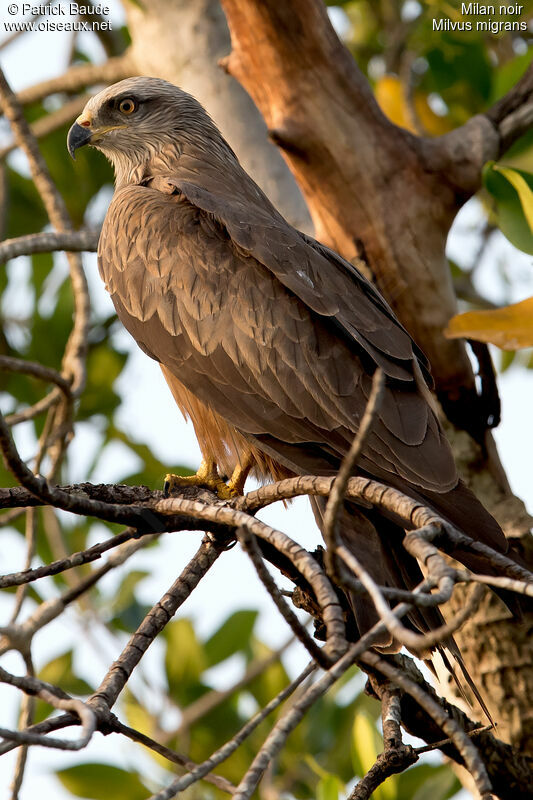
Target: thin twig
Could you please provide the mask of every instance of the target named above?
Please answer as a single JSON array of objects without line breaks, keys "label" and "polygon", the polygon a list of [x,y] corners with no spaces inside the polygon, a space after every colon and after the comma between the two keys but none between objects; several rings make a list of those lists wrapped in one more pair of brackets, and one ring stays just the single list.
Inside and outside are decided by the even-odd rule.
[{"label": "thin twig", "polygon": [[130,528],[117,535],[82,551],[78,551],[67,557],[36,568],[23,570],[19,572],[0,576],[0,589],[12,586],[18,586],[33,582],[41,578],[59,574],[65,571],[99,559],[107,550],[117,547],[134,537],[136,533],[135,529]]},{"label": "thin twig", "polygon": [[76,714],[82,725],[82,732],[80,738],[74,741],[44,736],[28,730],[22,731],[11,731],[0,727],[0,736],[11,741],[24,744],[37,744],[52,748],[77,751],[87,746],[96,728],[96,715],[86,704],[79,700],[72,698],[59,688],[30,676],[20,677],[15,676],[0,667],[0,682],[15,686],[27,694],[38,697],[55,708]]},{"label": "thin twig", "polygon": [[335,580],[338,578],[335,554],[339,544],[338,525],[338,518],[347,490],[349,479],[353,474],[357,461],[368,438],[382,402],[385,383],[384,371],[377,367],[372,380],[372,389],[357,433],[346,456],[344,457],[337,475],[332,484],[324,514],[323,527],[323,535],[326,546],[326,552],[325,561],[328,574]]},{"label": "thin twig", "polygon": [[368,800],[376,789],[391,775],[402,772],[418,760],[418,752],[410,746],[403,743],[401,733],[401,715],[400,692],[393,684],[389,684],[384,690],[381,700],[382,704],[382,715],[384,750],[378,757],[375,763],[362,779],[357,784],[347,800]]},{"label": "thin twig", "polygon": [[[380,617],[389,631],[400,643],[416,653],[421,653],[432,648],[438,643],[444,641],[463,625],[472,615],[480,603],[482,596],[478,591],[473,594],[466,606],[447,623],[425,634],[415,632],[405,627],[392,612],[376,584],[354,555],[342,544],[337,551],[339,555],[357,576],[367,590],[376,608]],[[453,590],[453,579],[446,577],[445,580],[449,580],[449,591]],[[440,591],[446,591],[442,587]]]},{"label": "thin twig", "polygon": [[477,789],[482,797],[490,797],[492,793],[492,786],[485,767],[477,750],[461,727],[445,713],[441,707],[417,684],[409,678],[406,674],[372,651],[368,651],[360,657],[360,661],[385,675],[388,679],[414,698],[419,705],[426,711],[451,740],[464,760],[467,767],[475,782]]},{"label": "thin twig", "polygon": [[70,382],[54,369],[45,366],[37,362],[28,361],[21,359],[9,356],[0,355],[0,371],[5,371],[26,374],[44,381],[48,383],[53,383],[68,397],[70,397]]},{"label": "thin twig", "polygon": [[137,540],[126,542],[108,558],[107,562],[75,584],[58,597],[52,598],[40,604],[31,615],[20,624],[9,624],[1,628],[2,638],[0,642],[0,656],[12,648],[18,650],[24,655],[29,651],[32,639],[37,632],[62,614],[67,606],[76,600],[91,588],[106,574],[113,569],[121,565],[142,547],[150,543],[158,534],[151,534],[150,536]]},{"label": "thin twig", "polygon": [[298,688],[317,668],[316,663],[312,662],[298,676],[250,720],[227,742],[207,759],[188,774],[173,781],[170,786],[153,796],[149,800],[168,800],[202,778],[216,766],[229,758],[242,743],[249,737],[262,721]]},{"label": "thin twig", "polygon": [[[21,106],[6,80],[4,73],[0,69],[0,96],[3,112],[11,125],[15,140],[27,157],[34,183],[41,197],[50,220],[58,231],[72,231],[73,227],[64,201],[51,177],[44,159],[22,111]],[[80,256],[72,252],[67,254],[74,297],[74,325],[68,340],[63,360],[63,369],[72,375],[72,392],[77,397],[83,390],[85,383],[85,362],[88,344],[87,340],[90,312],[90,306],[88,288]],[[71,412],[67,405],[64,412],[67,419]]]},{"label": "thin twig", "polygon": [[210,537],[206,536],[197,552],[174,583],[161,599],[146,615],[137,630],[132,636],[117,660],[113,663],[99,686],[89,700],[98,707],[102,703],[108,710],[113,706],[136,666],[159,633],[163,630],[179,608],[189,596],[217,559],[223,548]]},{"label": "thin twig", "polygon": [[[26,547],[25,570],[29,571],[35,551],[36,537],[36,509],[30,508],[26,510],[26,523],[25,527],[26,541]],[[26,586],[21,584],[17,588],[14,605],[10,619],[9,624],[14,624],[21,610],[26,594]]]},{"label": "thin twig", "polygon": [[131,76],[138,74],[129,51],[119,56],[107,59],[103,64],[76,64],[59,76],[34,85],[19,92],[17,96],[19,102],[23,105],[35,102],[56,93],[72,93],[92,85],[112,83]]},{"label": "thin twig", "polygon": [[241,545],[250,558],[260,579],[264,585],[281,614],[295,635],[305,647],[310,655],[320,666],[327,668],[330,664],[315,641],[309,634],[293,611],[284,599],[263,561],[261,553],[253,535],[242,525],[237,529],[236,534]]},{"label": "thin twig", "polygon": [[[189,773],[198,768],[197,764],[186,757],[152,739],[146,735],[130,727],[125,725],[118,720],[114,720],[111,724],[113,732],[122,734],[133,741],[137,742],[164,757],[169,761],[185,768]],[[201,778],[210,783],[223,791],[233,795],[236,787],[230,781],[223,777],[207,771]]]},{"label": "thin twig", "polygon": [[347,646],[343,613],[336,592],[314,558],[303,548],[283,533],[244,513],[228,506],[210,506],[181,498],[170,498],[154,503],[154,510],[164,513],[173,513],[180,512],[194,517],[198,517],[237,528],[244,527],[252,534],[272,544],[278,552],[286,556],[311,586],[321,609],[327,635],[328,656],[333,659],[345,651]]},{"label": "thin twig", "polygon": [[242,677],[228,688],[223,690],[212,690],[202,695],[195,701],[182,710],[182,717],[179,727],[174,731],[166,735],[165,739],[172,739],[182,736],[190,727],[223,703],[227,699],[242,689],[266,671],[271,666],[277,662],[295,639],[292,635],[283,645],[264,658],[253,661],[248,665]]},{"label": "thin twig", "polygon": [[54,388],[51,392],[31,406],[26,408],[21,411],[10,414],[5,416],[5,423],[10,427],[31,420],[50,409],[60,401],[62,393],[59,389]]},{"label": "thin twig", "polygon": [[[29,750],[28,745],[22,745],[19,749],[12,782],[10,787],[11,793],[11,800],[18,800],[20,790],[22,786],[27,760]],[[24,729],[29,727],[33,722],[35,707],[35,698],[27,694],[23,694],[20,706],[19,721],[19,729]],[[26,654],[25,661],[28,676],[33,677],[35,673],[31,652]]]}]

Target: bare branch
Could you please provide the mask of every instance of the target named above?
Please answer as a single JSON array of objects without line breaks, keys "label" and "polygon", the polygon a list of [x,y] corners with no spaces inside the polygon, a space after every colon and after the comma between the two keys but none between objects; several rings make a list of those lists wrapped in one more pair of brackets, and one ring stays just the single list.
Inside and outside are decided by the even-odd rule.
[{"label": "bare branch", "polygon": [[52,748],[77,751],[87,746],[96,728],[96,715],[86,704],[69,696],[58,687],[53,686],[30,676],[20,677],[15,676],[0,667],[0,682],[7,683],[20,689],[27,694],[36,696],[57,709],[77,714],[82,725],[82,734],[77,741],[65,740],[44,736],[29,730],[23,731],[10,731],[0,727],[0,736],[11,741],[24,744],[37,744]]},{"label": "bare branch", "polygon": [[128,51],[122,55],[107,59],[103,64],[81,64],[72,66],[60,76],[34,85],[18,93],[17,97],[19,102],[24,105],[35,102],[53,94],[65,92],[71,93],[96,84],[109,84],[138,74]]},{"label": "bare branch", "polygon": [[470,773],[473,777],[481,797],[490,800],[492,793],[492,786],[485,767],[477,750],[461,727],[443,711],[441,707],[422,689],[420,685],[411,680],[407,675],[373,652],[368,651],[360,657],[361,662],[379,671],[391,681],[413,697],[416,701],[432,718],[452,741],[465,762]]},{"label": "bare branch", "polygon": [[318,668],[312,661],[301,674],[286,687],[250,720],[240,730],[232,739],[227,742],[208,759],[193,770],[189,774],[175,780],[170,786],[153,796],[149,800],[168,800],[202,778],[217,765],[228,759],[237,748],[245,741],[264,719],[297,689],[300,684],[310,676]]},{"label": "bare branch", "polygon": [[133,529],[129,528],[120,534],[110,538],[83,551],[78,551],[67,557],[33,569],[25,569],[19,572],[0,576],[0,589],[12,586],[20,586],[37,580],[43,577],[55,575],[84,564],[89,563],[100,558],[102,554],[108,550],[119,546],[135,537],[137,532]]},{"label": "bare branch", "polygon": [[63,250],[68,251],[96,251],[98,242],[99,230],[81,229],[76,231],[54,232],[48,231],[5,240],[0,243],[0,263],[4,263],[11,259],[24,255],[31,255],[35,253],[44,253]]},{"label": "bare branch", "polygon": [[342,610],[335,591],[315,560],[309,553],[282,532],[275,529],[241,511],[225,506],[208,506],[204,504],[180,498],[173,498],[155,502],[154,509],[163,513],[183,513],[194,517],[206,519],[235,527],[245,527],[251,533],[272,544],[281,553],[287,557],[312,587],[321,610],[327,633],[328,657],[333,658],[346,651],[345,627]]},{"label": "bare branch", "polygon": [[5,416],[5,423],[10,427],[31,420],[54,407],[60,400],[62,392],[58,389],[54,389],[34,404],[20,411]]},{"label": "bare branch", "polygon": [[[22,786],[27,760],[29,750],[28,745],[22,745],[18,751],[15,769],[12,781],[10,788],[11,792],[11,800],[18,800],[20,790]],[[23,694],[20,705],[19,722],[19,729],[24,729],[29,727],[33,722],[35,707],[35,699],[32,695]],[[34,676],[34,667],[31,653],[27,653],[25,660],[27,671],[27,675]]]},{"label": "bare branch", "polygon": [[102,704],[108,709],[113,706],[133,671],[156,636],[161,632],[217,559],[223,548],[209,537],[205,537],[199,549],[171,587],[145,617],[137,630],[132,636],[119,657],[112,665],[98,688],[89,701],[97,708]]},{"label": "bare branch", "polygon": [[391,684],[389,688],[385,689],[382,698],[382,713],[384,748],[384,752],[379,755],[376,762],[364,777],[356,785],[348,800],[368,800],[376,789],[391,775],[402,772],[418,760],[418,752],[410,746],[403,744],[401,733],[401,709],[398,690]]},{"label": "bare branch", "polygon": [[520,81],[489,110],[485,114],[497,128],[500,139],[500,155],[504,153],[519,137],[531,129],[533,122],[533,64],[530,65]]},{"label": "bare branch", "polygon": [[[26,544],[25,570],[29,570],[35,552],[36,538],[36,510],[32,508],[26,509],[26,522],[25,526]],[[18,585],[15,600],[9,624],[14,624],[19,614],[26,595],[26,587],[23,585]]]},{"label": "bare branch", "polygon": [[[66,206],[50,175],[46,164],[28,124],[23,115],[21,107],[0,69],[0,98],[5,116],[10,122],[16,142],[26,154],[35,185],[42,199],[51,223],[60,231],[72,231],[72,224]],[[76,397],[83,390],[85,383],[85,362],[87,351],[87,337],[89,324],[90,306],[88,288],[80,257],[74,253],[67,253],[75,306],[74,325],[66,347],[63,362],[63,369],[73,377],[72,392]],[[71,409],[67,403],[63,416],[64,420],[70,419]]]},{"label": "bare branch", "polygon": [[66,396],[70,398],[70,382],[54,369],[45,366],[37,362],[33,362],[9,356],[0,355],[0,370],[30,375],[46,382],[56,384]]},{"label": "bare branch", "polygon": [[300,622],[297,616],[284,599],[277,586],[264,564],[261,553],[254,538],[246,528],[241,526],[236,531],[237,537],[243,548],[250,558],[260,579],[269,593],[281,614],[295,635],[299,639],[313,659],[320,665],[326,668],[329,664],[322,651]]},{"label": "bare branch", "polygon": [[[152,739],[146,735],[130,727],[123,724],[115,718],[111,723],[113,732],[122,734],[128,738],[143,745],[153,751],[161,755],[169,761],[183,767],[190,773],[199,767],[197,764],[186,757]],[[235,790],[235,786],[227,779],[207,771],[201,778],[225,792],[233,794]]]},{"label": "bare branch", "polygon": [[340,543],[337,528],[337,521],[345,496],[349,480],[353,473],[358,459],[367,440],[382,402],[385,383],[385,374],[379,367],[374,374],[372,382],[372,389],[357,433],[348,452],[342,462],[337,475],[332,485],[324,514],[323,534],[326,546],[326,569],[334,581],[338,578],[337,569],[336,552]]},{"label": "bare branch", "polygon": [[92,572],[58,597],[52,598],[40,604],[37,608],[22,624],[9,624],[1,628],[0,656],[11,649],[19,650],[25,657],[30,651],[31,641],[37,632],[62,614],[67,606],[76,600],[91,588],[108,572],[124,563],[128,558],[155,538],[158,534],[153,534],[142,539],[123,543],[121,547],[108,558],[107,562]]}]

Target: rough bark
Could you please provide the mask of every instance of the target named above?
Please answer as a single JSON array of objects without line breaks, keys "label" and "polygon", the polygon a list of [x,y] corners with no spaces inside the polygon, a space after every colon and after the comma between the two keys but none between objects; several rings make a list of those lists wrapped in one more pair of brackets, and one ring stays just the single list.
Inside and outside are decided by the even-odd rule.
[{"label": "rough bark", "polygon": [[132,57],[139,73],[163,78],[176,84],[192,94],[205,106],[232,146],[246,169],[259,184],[274,204],[295,227],[311,232],[311,220],[300,190],[275,146],[268,141],[265,123],[249,96],[236,81],[221,70],[217,62],[230,51],[230,37],[224,14],[217,0],[143,0],[142,5],[125,0],[124,5],[132,38]]},{"label": "rough bark", "polygon": [[[377,105],[367,81],[332,29],[322,0],[294,0],[289,4],[268,0],[221,0],[230,28],[233,49],[224,66],[247,89],[266,120],[271,138],[277,143],[303,191],[319,238],[350,259],[364,258],[375,281],[430,359],[444,411],[456,419],[463,414],[466,428],[479,411],[472,369],[462,342],[445,340],[442,331],[457,307],[444,250],[447,236],[458,209],[480,186],[482,164],[497,156],[524,130],[524,121],[531,114],[533,74],[531,69],[509,97],[485,115],[478,115],[454,132],[433,140],[412,135],[388,121]],[[531,743],[531,709],[533,698],[532,643],[522,626],[522,641],[518,644],[516,624],[500,619],[490,626],[496,612],[489,601],[482,626],[468,630],[463,644],[468,667],[482,688],[500,720],[499,736],[523,747]],[[466,434],[451,431],[451,438],[467,481],[513,537],[528,532],[532,522],[519,499],[513,498],[490,436],[486,438],[489,459]]]}]

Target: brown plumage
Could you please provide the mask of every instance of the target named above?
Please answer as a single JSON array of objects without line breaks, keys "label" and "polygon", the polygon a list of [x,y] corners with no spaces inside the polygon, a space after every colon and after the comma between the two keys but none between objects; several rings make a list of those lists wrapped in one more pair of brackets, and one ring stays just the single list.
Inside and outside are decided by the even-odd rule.
[{"label": "brown plumage", "polygon": [[[503,552],[507,544],[499,526],[458,478],[452,454],[428,398],[429,371],[426,360],[380,294],[348,261],[288,225],[245,171],[202,107],[190,96],[164,81],[135,77],[112,86],[91,99],[69,135],[70,152],[87,141],[101,149],[114,164],[118,184],[99,239],[99,267],[120,319],[146,354],[159,362],[179,407],[192,420],[204,455],[213,456],[226,473],[250,455],[261,479],[296,474],[334,475],[357,430],[370,393],[373,373],[378,365],[386,375],[384,400],[358,464],[358,472],[378,479],[428,503],[473,537]],[[420,569],[401,547],[401,535],[394,523],[368,510],[347,504],[342,522],[342,536],[379,584],[411,588],[421,577]],[[369,601],[353,600],[359,629],[365,630],[376,618]],[[439,623],[439,612],[414,612],[412,622],[424,630]],[[457,555],[466,566],[486,567],[478,557],[464,551]],[[315,502],[315,514],[320,525],[322,502]]]}]

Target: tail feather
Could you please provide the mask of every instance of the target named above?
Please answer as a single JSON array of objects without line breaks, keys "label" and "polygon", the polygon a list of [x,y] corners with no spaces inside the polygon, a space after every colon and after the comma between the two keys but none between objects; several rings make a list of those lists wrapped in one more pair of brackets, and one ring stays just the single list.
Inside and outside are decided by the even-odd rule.
[{"label": "tail feather", "polygon": [[[351,503],[346,503],[339,519],[339,533],[343,542],[377,583],[384,586],[412,591],[424,578],[417,561],[409,555],[402,545],[404,531],[394,522],[370,509],[360,509]],[[493,727],[494,722],[482,695],[468,671],[453,636],[449,636],[435,648],[440,653],[444,666],[449,672],[467,704],[471,705],[462,682],[462,677]],[[440,627],[445,621],[438,607],[416,606],[409,612],[404,621],[413,630],[424,633]],[[349,598],[359,633],[363,634],[379,621],[379,616],[371,599],[366,595],[349,594]],[[474,496],[465,486],[461,485],[457,497],[465,503],[470,496],[481,509],[478,516],[489,521],[488,532],[484,536],[485,542],[499,551],[506,549],[507,542],[498,525]],[[484,557],[464,551],[457,554],[465,565],[472,569],[488,571],[490,566]],[[421,498],[458,527],[458,515],[444,512],[454,504],[448,496],[445,503],[432,502],[433,498]],[[400,646],[387,631],[375,645],[385,652],[398,652]],[[312,498],[312,505],[318,525],[322,527],[323,515],[326,502],[325,498]],[[471,527],[466,533],[474,537],[474,532]],[[451,660],[459,667],[461,678]]]},{"label": "tail feather", "polygon": [[[458,647],[451,636],[449,641],[446,645],[460,669],[463,677],[486,717],[492,727],[495,727],[495,723],[486,704],[480,692],[467,669],[464,661]],[[438,649],[445,667],[451,675],[460,694],[469,707],[472,705],[459,678],[453,665],[450,660],[444,647],[439,646]],[[449,645],[450,643],[454,643],[450,649]]]}]

